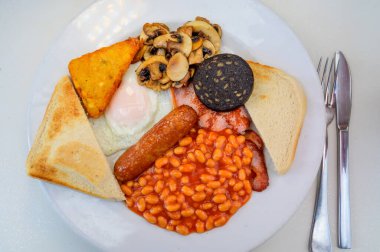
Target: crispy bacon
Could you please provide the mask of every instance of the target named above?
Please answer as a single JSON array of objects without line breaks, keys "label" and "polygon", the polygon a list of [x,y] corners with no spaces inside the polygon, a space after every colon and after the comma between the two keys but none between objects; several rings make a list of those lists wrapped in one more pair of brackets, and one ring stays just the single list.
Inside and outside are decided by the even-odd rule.
[{"label": "crispy bacon", "polygon": [[269,184],[269,179],[265,162],[264,154],[263,153],[264,145],[262,140],[259,135],[257,135],[254,131],[250,130],[249,130],[245,132],[245,136],[249,143],[249,145],[253,152],[252,169],[256,175],[253,180],[252,182],[253,190],[256,191],[262,191],[266,189]]},{"label": "crispy bacon", "polygon": [[250,128],[250,119],[249,115],[244,106],[238,108],[234,110],[227,112],[217,112],[207,108],[197,97],[194,91],[192,83],[187,87],[180,88],[171,93],[174,94],[174,101],[177,106],[184,105],[189,105],[198,113],[199,119],[198,123],[199,127],[205,128],[209,130],[215,131],[219,131],[228,128],[233,129],[235,132],[242,133]]}]

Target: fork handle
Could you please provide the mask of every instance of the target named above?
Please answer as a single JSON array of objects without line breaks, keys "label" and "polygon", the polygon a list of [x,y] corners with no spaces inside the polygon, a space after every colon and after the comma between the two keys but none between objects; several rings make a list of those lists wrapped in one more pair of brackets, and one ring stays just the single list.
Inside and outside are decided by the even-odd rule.
[{"label": "fork handle", "polygon": [[338,130],[339,134],[338,135],[339,154],[338,163],[338,223],[338,247],[345,249],[351,249],[351,234],[350,211],[350,203],[349,180],[348,153],[349,147],[349,133],[348,128],[343,130]]},{"label": "fork handle", "polygon": [[330,230],[328,218],[327,190],[328,174],[327,163],[328,159],[327,156],[328,146],[328,142],[327,129],[326,131],[325,145],[324,147],[318,184],[314,213],[311,231],[310,235],[309,248],[310,252],[330,252],[332,248],[331,243]]}]

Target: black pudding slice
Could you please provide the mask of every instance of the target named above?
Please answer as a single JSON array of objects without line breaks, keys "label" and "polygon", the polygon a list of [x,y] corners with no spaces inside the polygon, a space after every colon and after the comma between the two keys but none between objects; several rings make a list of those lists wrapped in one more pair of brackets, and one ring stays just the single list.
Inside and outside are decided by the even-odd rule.
[{"label": "black pudding slice", "polygon": [[244,104],[249,98],[253,90],[253,85],[254,79],[252,70],[246,61],[237,55],[229,54],[219,54],[207,59],[202,63],[199,66],[194,76],[193,81],[195,92],[197,96],[204,105],[213,110],[218,111],[227,111],[232,110]]}]

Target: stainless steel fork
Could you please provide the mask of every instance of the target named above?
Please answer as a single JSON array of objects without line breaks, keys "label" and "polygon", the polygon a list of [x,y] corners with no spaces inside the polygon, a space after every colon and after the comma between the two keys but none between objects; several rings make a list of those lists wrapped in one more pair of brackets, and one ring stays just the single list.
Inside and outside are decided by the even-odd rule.
[{"label": "stainless steel fork", "polygon": [[[328,171],[327,167],[328,155],[328,134],[327,129],[334,117],[335,98],[334,93],[335,88],[332,83],[334,83],[331,78],[335,75],[331,73],[335,71],[333,64],[334,60],[332,60],[329,68],[329,58],[325,60],[324,66],[322,72],[322,58],[321,56],[317,69],[318,75],[319,75],[323,91],[326,114],[326,133],[325,142],[322,159],[318,187],[316,197],[314,213],[309,243],[309,250],[313,252],[330,252],[332,249],[330,231],[328,217],[327,194],[327,185]],[[326,76],[326,71],[328,72]]]}]

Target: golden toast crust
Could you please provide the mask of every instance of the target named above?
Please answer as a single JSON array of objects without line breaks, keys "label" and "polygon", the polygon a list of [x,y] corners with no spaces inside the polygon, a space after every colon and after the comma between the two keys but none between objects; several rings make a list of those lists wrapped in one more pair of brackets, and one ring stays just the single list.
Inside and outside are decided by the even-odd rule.
[{"label": "golden toast crust", "polygon": [[[254,62],[248,61],[253,71],[255,80],[254,89],[251,97],[245,105],[250,114],[252,119],[258,130],[274,162],[276,170],[279,174],[285,174],[289,169],[294,159],[307,107],[306,97],[302,87],[296,79],[279,69]],[[274,89],[281,89],[284,88],[288,89],[292,98],[283,96],[279,97],[274,103],[273,99]],[[296,114],[291,114],[292,121],[279,121],[287,112]],[[282,132],[283,126],[288,126],[287,131]],[[258,115],[267,117],[264,119],[259,117]]]},{"label": "golden toast crust", "polygon": [[113,175],[108,163],[97,142],[84,110],[69,78],[64,76],[56,86],[46,110],[43,120],[39,128],[33,145],[26,160],[27,173],[31,176],[69,187],[99,197],[111,199],[123,200],[124,196],[116,180]]}]

